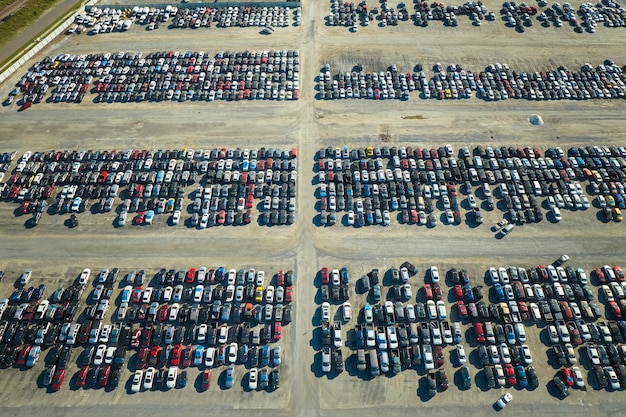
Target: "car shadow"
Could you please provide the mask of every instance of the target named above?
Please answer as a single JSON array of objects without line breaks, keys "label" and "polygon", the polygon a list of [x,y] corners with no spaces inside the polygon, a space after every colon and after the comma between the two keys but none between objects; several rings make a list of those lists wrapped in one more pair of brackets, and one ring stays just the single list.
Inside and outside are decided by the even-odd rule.
[{"label": "car shadow", "polygon": [[427,402],[431,400],[433,398],[429,396],[428,391],[428,382],[427,377],[426,375],[420,378],[419,377],[418,386],[416,392],[417,397],[423,402]]}]

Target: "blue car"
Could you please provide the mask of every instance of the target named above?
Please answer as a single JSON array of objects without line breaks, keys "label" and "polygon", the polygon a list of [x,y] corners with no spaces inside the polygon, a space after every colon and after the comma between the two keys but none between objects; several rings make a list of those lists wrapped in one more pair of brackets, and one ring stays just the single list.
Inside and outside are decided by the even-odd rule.
[{"label": "blue car", "polygon": [[475,299],[474,294],[470,285],[468,284],[463,287],[464,296],[468,302],[472,302],[476,300]]},{"label": "blue car", "polygon": [[194,353],[194,366],[199,366],[203,364],[205,351],[205,347],[202,345],[198,345],[195,350]]},{"label": "blue car", "polygon": [[515,369],[517,375],[517,379],[518,385],[522,388],[527,388],[528,386],[528,379],[524,368],[522,365],[518,365]]},{"label": "blue car", "polygon": [[362,348],[365,346],[365,342],[363,332],[357,331],[356,333],[355,331],[356,340],[356,344],[357,348]]},{"label": "blue car", "polygon": [[497,301],[505,301],[505,295],[501,285],[499,283],[495,283],[493,286],[494,291],[497,299],[499,300]]}]

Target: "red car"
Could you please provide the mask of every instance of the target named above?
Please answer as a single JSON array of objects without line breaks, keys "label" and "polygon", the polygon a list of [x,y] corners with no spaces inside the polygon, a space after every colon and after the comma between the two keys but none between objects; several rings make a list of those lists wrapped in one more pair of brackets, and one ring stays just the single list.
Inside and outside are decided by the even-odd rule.
[{"label": "red car", "polygon": [[282,326],[281,322],[275,322],[274,325],[273,333],[273,337],[275,341],[279,341],[281,339],[282,331]]},{"label": "red car", "polygon": [[225,222],[226,217],[226,213],[225,210],[220,210],[218,214],[217,221],[217,222],[219,225],[223,225]]},{"label": "red car", "polygon": [[434,298],[437,301],[442,300],[442,292],[441,287],[439,283],[433,283],[432,286]]},{"label": "red car", "polygon": [[293,290],[291,286],[290,287],[286,287],[285,292],[285,302],[287,303],[291,303],[293,300]]},{"label": "red car", "polygon": [[459,310],[459,314],[461,318],[467,318],[468,316],[467,308],[463,302],[464,301],[457,301],[456,305],[458,310]]},{"label": "red car", "polygon": [[163,304],[159,309],[157,313],[157,320],[160,321],[167,321],[168,319],[169,307],[167,304]]},{"label": "red car", "polygon": [[508,363],[504,364],[504,370],[507,384],[513,386],[517,384],[517,380],[514,369],[513,365],[511,363]]},{"label": "red car", "polygon": [[620,266],[613,266],[613,269],[616,276],[619,281],[625,281],[626,279],[626,278],[622,269]]},{"label": "red car", "polygon": [[193,358],[193,351],[192,346],[186,346],[183,350],[182,356],[181,367],[181,368],[185,368],[190,366],[192,362]]},{"label": "red car", "polygon": [[574,376],[573,371],[569,368],[565,367],[561,369],[560,376],[563,381],[566,385],[570,387],[574,386],[575,381],[574,380]]},{"label": "red car", "polygon": [[186,275],[186,283],[190,284],[194,283],[194,282],[196,278],[196,272],[197,274],[196,268],[190,268]]},{"label": "red car", "polygon": [[179,366],[182,354],[182,346],[179,344],[175,345],[174,345],[171,351],[171,355],[170,360],[171,366]]},{"label": "red car", "polygon": [[252,213],[250,209],[249,209],[245,212],[244,216],[244,220],[243,218],[245,224],[250,224],[252,220]]},{"label": "red car", "polygon": [[601,268],[595,268],[594,271],[593,271],[599,284],[604,284],[607,282],[606,277],[604,273]]},{"label": "red car", "polygon": [[66,374],[66,370],[64,369],[57,369],[55,373],[52,381],[51,388],[52,390],[57,391],[60,389],[63,382]]},{"label": "red car", "polygon": [[146,365],[150,351],[149,348],[145,347],[141,348],[137,356],[136,365],[136,369],[139,370],[143,369],[147,366]]},{"label": "red car", "polygon": [[432,300],[433,298],[433,293],[432,288],[430,284],[426,283],[423,288],[424,290],[425,298],[428,300]]},{"label": "red car", "polygon": [[454,284],[453,290],[454,292],[455,297],[457,301],[463,299],[463,294],[462,287],[458,284]]},{"label": "red car", "polygon": [[144,223],[145,217],[145,212],[141,211],[143,212],[139,212],[135,218],[135,222],[137,225],[141,225]]},{"label": "red car", "polygon": [[253,196],[252,194],[248,194],[246,198],[246,208],[250,209],[253,208],[254,200]]},{"label": "red car", "polygon": [[329,271],[327,267],[323,267],[321,271],[322,285],[328,285],[329,283]]},{"label": "red car", "polygon": [[208,390],[210,387],[212,374],[212,370],[209,368],[210,369],[205,369],[202,375],[202,390]]},{"label": "red car", "polygon": [[140,346],[143,347],[148,347],[150,344],[152,336],[153,329],[152,325],[146,325],[148,326],[144,327],[141,333]]},{"label": "red car", "polygon": [[284,272],[285,271],[279,270],[277,274],[276,283],[276,285],[281,286],[283,286],[285,281],[284,280]]},{"label": "red car", "polygon": [[485,341],[485,335],[484,330],[483,323],[479,322],[475,322],[477,323],[474,323],[474,330],[477,342],[480,343],[484,343]]},{"label": "red car", "polygon": [[140,338],[141,334],[141,328],[137,328],[132,331],[130,345],[131,348],[135,348],[139,347]]},{"label": "red car", "polygon": [[540,265],[537,268],[537,270],[539,274],[544,281],[548,281],[550,279],[546,268],[544,266]]},{"label": "red car", "polygon": [[28,357],[29,354],[32,347],[31,345],[25,345],[19,352],[17,361],[16,361],[18,366],[24,366]]},{"label": "red car", "polygon": [[159,355],[162,349],[162,347],[158,345],[154,345],[150,350],[150,354],[148,360],[148,366],[150,366],[155,367],[158,363]]},{"label": "red car", "polygon": [[84,387],[87,377],[90,371],[90,367],[88,366],[83,366],[79,371],[77,374],[76,381],[76,388],[80,388]]},{"label": "red car", "polygon": [[138,287],[134,289],[131,296],[131,302],[136,304],[140,303],[141,299],[142,292],[142,288],[140,287]]},{"label": "red car", "polygon": [[445,362],[445,358],[442,346],[437,345],[439,346],[434,346],[433,353],[434,353],[435,367],[439,367],[443,366]]},{"label": "red car", "polygon": [[104,365],[101,369],[98,378],[98,385],[102,387],[104,387],[107,385],[111,369],[111,365]]},{"label": "red car", "polygon": [[621,319],[622,317],[622,313],[619,306],[617,302],[613,301],[609,301],[609,306],[613,315],[616,319]]}]

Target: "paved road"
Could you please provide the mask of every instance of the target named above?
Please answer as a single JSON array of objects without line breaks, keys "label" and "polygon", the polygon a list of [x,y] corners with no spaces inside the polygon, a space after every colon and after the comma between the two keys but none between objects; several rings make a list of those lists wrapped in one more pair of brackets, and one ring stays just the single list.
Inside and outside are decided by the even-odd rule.
[{"label": "paved road", "polygon": [[2,47],[0,50],[0,62],[2,62],[14,53],[22,48],[33,38],[37,36],[40,32],[54,21],[64,14],[75,5],[81,1],[79,0],[63,0],[55,6],[44,13],[37,21],[21,32],[13,39]]}]

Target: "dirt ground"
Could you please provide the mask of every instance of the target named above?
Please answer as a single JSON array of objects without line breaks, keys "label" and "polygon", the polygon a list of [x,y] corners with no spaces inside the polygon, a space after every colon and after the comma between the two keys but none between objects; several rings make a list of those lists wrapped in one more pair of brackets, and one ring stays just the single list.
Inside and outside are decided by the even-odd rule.
[{"label": "dirt ground", "polygon": [[[38,228],[24,229],[24,219],[13,215],[14,205],[0,204],[0,266],[13,280],[27,266],[40,273],[34,282],[71,280],[83,267],[159,268],[225,264],[266,266],[268,270],[293,266],[297,276],[294,322],[289,326],[283,379],[278,393],[245,392],[239,387],[200,394],[190,388],[165,394],[152,392],[130,396],[120,387],[111,394],[100,390],[71,391],[65,386],[60,393],[49,394],[35,386],[43,364],[28,372],[13,369],[0,371],[0,415],[23,416],[39,413],[48,416],[106,415],[123,417],[136,410],[156,416],[176,414],[201,415],[209,410],[224,416],[340,416],[421,413],[437,416],[457,415],[478,416],[496,414],[492,405],[505,390],[459,390],[454,386],[428,402],[423,399],[423,375],[407,370],[396,376],[366,380],[346,372],[337,377],[321,376],[314,329],[318,319],[314,278],[321,267],[350,267],[355,278],[375,267],[384,270],[410,259],[422,272],[429,266],[467,268],[476,283],[489,266],[511,265],[528,266],[548,263],[567,252],[573,265],[591,269],[603,263],[623,263],[624,224],[598,222],[595,210],[565,214],[561,224],[524,225],[502,240],[496,240],[488,228],[502,216],[502,211],[487,212],[482,227],[440,225],[432,229],[399,225],[394,220],[389,228],[317,227],[312,166],[317,149],[328,146],[361,146],[379,144],[381,132],[391,137],[390,145],[439,146],[449,143],[456,148],[472,144],[521,146],[622,145],[625,126],[623,100],[534,102],[519,100],[489,103],[474,99],[459,101],[420,100],[415,94],[409,101],[315,101],[315,78],[323,64],[346,71],[359,62],[369,71],[381,71],[393,63],[406,72],[416,64],[459,63],[478,72],[489,63],[506,62],[512,68],[528,71],[549,69],[562,64],[574,69],[587,62],[597,65],[607,58],[626,64],[623,30],[599,27],[596,34],[577,34],[569,27],[545,29],[536,25],[520,35],[496,20],[475,28],[462,16],[456,29],[434,22],[424,29],[403,21],[396,27],[359,27],[358,33],[325,25],[329,2],[304,3],[301,27],[280,28],[268,37],[251,28],[145,31],[137,26],[127,33],[62,37],[39,56],[67,53],[172,50],[237,51],[299,48],[301,59],[301,99],[296,102],[248,102],[105,104],[39,104],[20,114],[14,107],[0,109],[0,150],[95,149],[253,147],[299,147],[299,168],[296,224],[290,227],[261,227],[256,225],[199,230],[168,226],[159,218],[153,227],[112,228],[113,214],[80,214],[80,227],[74,231],[62,226],[67,217],[45,215]],[[530,345],[542,385],[534,391],[511,390],[516,400],[505,411],[509,415],[623,416],[621,393],[591,390],[575,393],[561,402],[545,388],[555,371],[548,363],[538,328],[529,328]],[[5,97],[18,76],[0,86],[0,97]],[[533,126],[527,119],[535,113],[544,118],[543,126]],[[0,296],[11,294],[11,280],[0,283]],[[499,3],[488,0],[487,9],[498,13]],[[365,299],[356,295],[353,306],[361,306]],[[130,378],[130,371],[124,371],[122,382]],[[449,376],[456,369],[447,361]],[[422,284],[422,274],[413,283]],[[472,376],[479,370],[471,364]]]}]

